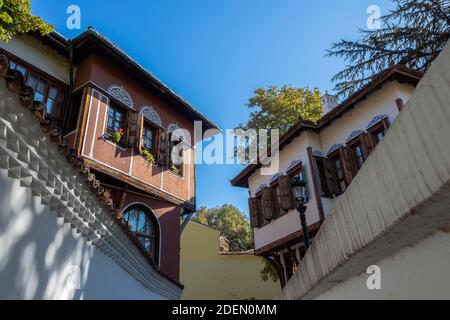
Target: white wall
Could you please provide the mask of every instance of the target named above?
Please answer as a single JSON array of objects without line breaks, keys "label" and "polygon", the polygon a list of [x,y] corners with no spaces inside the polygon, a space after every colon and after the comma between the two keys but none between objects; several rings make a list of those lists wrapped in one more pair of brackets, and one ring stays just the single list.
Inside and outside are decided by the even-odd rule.
[{"label": "white wall", "polygon": [[[306,218],[308,225],[314,224],[320,220],[319,213],[314,191],[310,166],[307,151],[307,147],[311,144],[309,140],[314,138],[309,132],[296,138],[280,152],[279,163],[279,173],[285,174],[292,162],[299,160],[303,162],[303,169],[306,174],[306,178],[308,183],[307,187],[309,196],[309,201],[307,205]],[[296,210],[290,210],[288,213],[266,225],[261,228],[254,228],[254,237],[255,249],[261,248],[275,241],[299,231],[301,227],[299,215]],[[258,169],[256,173],[249,178],[249,190],[254,197],[259,186],[270,183],[272,176],[266,176],[260,175],[261,169]]]},{"label": "white wall", "polygon": [[328,291],[316,298],[320,300],[337,299],[450,299],[450,233],[439,232],[412,246],[404,248],[392,256],[383,259],[376,263],[381,269],[381,290],[369,290],[366,284],[369,274],[364,273],[358,276],[350,278],[344,282],[337,285]]},{"label": "white wall", "polygon": [[[57,218],[55,212],[50,211],[48,206],[41,205],[38,197],[32,197],[30,188],[21,188],[18,180],[14,180],[8,177],[6,170],[0,169],[0,299],[164,299],[163,297],[149,290],[127,273],[108,257],[73,231],[68,224],[64,224],[62,218]],[[75,290],[71,283],[77,283],[77,267],[80,271],[80,289]]]},{"label": "white wall", "polygon": [[69,63],[67,59],[53,51],[46,46],[42,45],[39,41],[29,36],[25,35],[18,38],[11,39],[7,44],[0,40],[0,47],[8,51],[36,67],[49,74],[61,81],[67,84],[69,83]]}]

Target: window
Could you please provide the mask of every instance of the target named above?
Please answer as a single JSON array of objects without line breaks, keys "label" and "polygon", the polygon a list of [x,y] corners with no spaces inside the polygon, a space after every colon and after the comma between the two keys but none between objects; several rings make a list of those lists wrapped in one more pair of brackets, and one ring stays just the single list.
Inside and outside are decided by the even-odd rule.
[{"label": "window", "polygon": [[10,63],[10,69],[12,70],[16,70],[20,72],[21,72],[24,77],[24,80],[28,70],[22,65],[16,62],[11,60]]},{"label": "window", "polygon": [[318,182],[318,184],[320,188],[320,192],[322,197],[331,197],[331,194],[329,186],[328,187],[326,172],[325,159],[321,157],[316,156],[314,157],[316,164],[317,171],[316,174],[316,178]]},{"label": "window", "polygon": [[65,87],[63,83],[60,83],[55,79],[34,68],[33,66],[27,64],[25,61],[19,62],[20,59],[12,57],[8,54],[10,61],[10,69],[19,71],[23,76],[26,85],[31,87],[34,91],[34,100],[44,103],[46,107],[46,113],[54,118],[61,120],[62,116],[62,110],[66,95],[67,87]]},{"label": "window", "polygon": [[299,263],[298,262],[295,252],[296,251],[291,251],[289,252],[284,254],[283,256],[285,264],[286,271],[286,275],[288,280],[297,272]]},{"label": "window", "polygon": [[270,222],[266,220],[263,215],[263,210],[264,206],[263,201],[262,192],[260,192],[256,195],[257,201],[257,213],[258,211],[260,225],[263,226],[269,223]]},{"label": "window", "polygon": [[142,146],[146,149],[151,152],[153,152],[155,132],[154,128],[151,127],[147,125],[144,125],[142,133]]},{"label": "window", "polygon": [[363,164],[365,159],[361,143],[359,142],[357,143],[355,143],[350,146],[351,154],[351,156],[356,167],[355,169],[358,170],[362,167]]},{"label": "window", "polygon": [[274,214],[275,212],[275,217],[278,217],[282,215],[281,204],[282,199],[281,198],[281,192],[279,183],[276,183],[271,187],[272,191],[273,204]]},{"label": "window", "polygon": [[373,132],[372,133],[372,138],[374,142],[375,146],[376,145],[383,140],[385,135],[385,132],[384,128],[381,128]]},{"label": "window", "polygon": [[125,112],[119,107],[115,105],[111,104],[109,107],[108,113],[107,132],[111,134],[114,134],[115,132],[119,132],[121,129],[124,130],[125,118]]},{"label": "window", "polygon": [[341,159],[340,154],[337,152],[336,154],[329,157],[329,161],[331,162],[332,173],[337,183],[337,190],[336,190],[338,194],[342,194],[346,190],[347,186],[343,165],[343,163]]},{"label": "window", "polygon": [[158,234],[157,222],[152,212],[144,207],[140,206],[133,206],[125,211],[123,215],[124,222],[130,227],[131,231],[135,234],[145,250],[156,262],[157,258]]}]

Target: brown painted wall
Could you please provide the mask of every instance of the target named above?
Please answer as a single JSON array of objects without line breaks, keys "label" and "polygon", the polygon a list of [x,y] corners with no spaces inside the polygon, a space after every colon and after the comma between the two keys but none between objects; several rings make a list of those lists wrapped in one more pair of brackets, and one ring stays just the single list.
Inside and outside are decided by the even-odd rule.
[{"label": "brown painted wall", "polygon": [[[138,150],[130,148],[123,149],[108,141],[101,139],[106,129],[106,121],[109,99],[98,91],[93,91],[92,102],[88,96],[89,111],[82,151],[82,155],[107,165],[139,179],[184,200],[191,201],[195,196],[195,170],[194,165],[185,164],[183,177],[174,174],[169,170],[158,165],[149,165],[138,155]],[[189,130],[193,136],[193,122],[174,109],[165,101],[152,94],[136,81],[107,62],[95,56],[91,56],[78,65],[75,85],[76,89],[89,81],[106,91],[110,85],[123,86],[132,98],[136,111],[140,111],[142,106],[152,106],[159,114],[166,128],[171,122]],[[194,157],[193,150],[190,155]]]}]

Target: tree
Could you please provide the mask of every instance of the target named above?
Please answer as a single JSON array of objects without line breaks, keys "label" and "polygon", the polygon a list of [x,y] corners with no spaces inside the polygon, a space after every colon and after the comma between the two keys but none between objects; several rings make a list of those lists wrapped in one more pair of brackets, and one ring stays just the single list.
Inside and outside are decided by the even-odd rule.
[{"label": "tree", "polygon": [[31,4],[29,0],[0,0],[0,39],[5,42],[7,42],[13,37],[25,33],[33,31],[39,32],[43,35],[50,33],[53,29],[52,26],[44,22],[41,18],[32,15],[30,10]]},{"label": "tree", "polygon": [[247,124],[241,125],[236,129],[242,129],[244,130],[253,129],[257,130],[262,129],[279,129],[281,135],[285,133],[288,129],[300,120],[308,120],[316,123],[322,116],[321,96],[318,89],[311,90],[308,88],[297,88],[290,86],[284,86],[280,88],[274,85],[265,88],[260,88],[256,89],[253,97],[250,98],[247,105],[249,109],[257,108],[257,110],[251,113]]},{"label": "tree", "polygon": [[260,275],[262,280],[266,282],[270,279],[271,280],[274,282],[275,282],[280,279],[279,278],[278,274],[274,266],[264,259],[264,268],[261,270]]},{"label": "tree", "polygon": [[205,207],[200,208],[196,216],[192,220],[206,225],[219,231],[220,231],[221,235],[225,237],[229,240],[230,251],[236,252],[237,251],[246,251],[251,249],[253,240],[252,239],[250,224],[241,211],[235,207],[229,204],[226,204],[221,207],[212,208],[208,209]]},{"label": "tree", "polygon": [[387,14],[380,18],[381,28],[373,30],[359,30],[360,39],[356,41],[342,40],[333,44],[326,55],[342,57],[346,63],[346,68],[335,75],[331,81],[337,82],[335,90],[340,94],[349,95],[359,89],[370,81],[374,74],[381,72],[394,65],[398,64],[422,71],[426,71],[433,61],[444,47],[450,36],[450,0],[393,0],[397,6]]}]

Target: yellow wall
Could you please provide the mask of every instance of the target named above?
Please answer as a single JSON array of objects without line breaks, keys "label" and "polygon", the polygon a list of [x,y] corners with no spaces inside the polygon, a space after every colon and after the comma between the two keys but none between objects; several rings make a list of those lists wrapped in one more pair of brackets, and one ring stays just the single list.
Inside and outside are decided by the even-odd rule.
[{"label": "yellow wall", "polygon": [[181,281],[185,287],[182,295],[182,299],[187,300],[208,299],[207,300],[238,300],[255,298],[259,300],[268,299],[272,299],[281,291],[279,282],[274,282],[270,280],[267,282],[262,281],[260,277],[260,272],[264,266],[262,259],[251,254],[230,255],[219,253],[219,232],[208,227],[193,222],[189,222],[181,237]]}]

